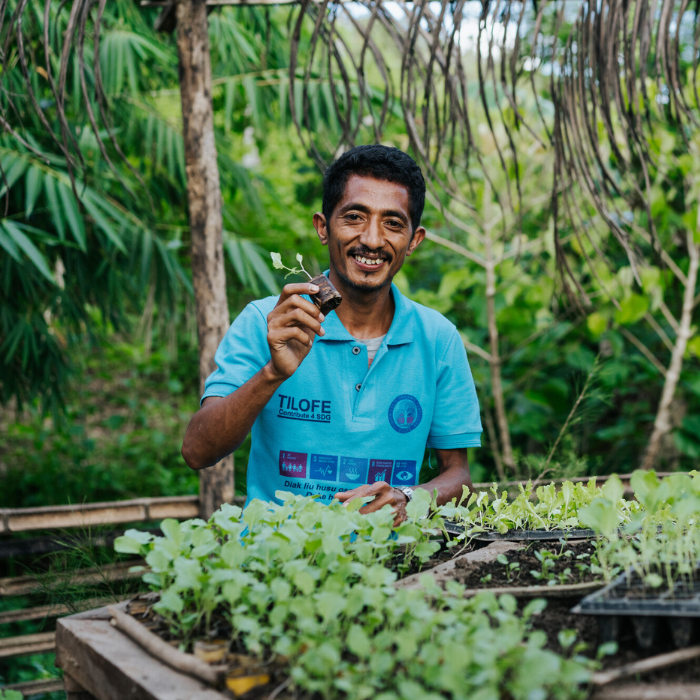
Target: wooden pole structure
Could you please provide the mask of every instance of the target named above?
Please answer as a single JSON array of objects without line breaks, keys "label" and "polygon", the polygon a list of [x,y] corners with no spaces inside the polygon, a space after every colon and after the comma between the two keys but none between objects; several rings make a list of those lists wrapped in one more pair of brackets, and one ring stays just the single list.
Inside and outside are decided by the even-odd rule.
[{"label": "wooden pole structure", "polygon": [[[226,291],[226,284],[222,238],[222,200],[213,125],[212,83],[206,0],[177,0],[176,17],[178,54],[191,242],[191,259],[198,334],[200,395],[206,378],[215,368],[215,353],[230,323]],[[234,493],[233,456],[229,456],[214,466],[200,472],[200,516],[206,519],[224,502],[232,502]]]}]

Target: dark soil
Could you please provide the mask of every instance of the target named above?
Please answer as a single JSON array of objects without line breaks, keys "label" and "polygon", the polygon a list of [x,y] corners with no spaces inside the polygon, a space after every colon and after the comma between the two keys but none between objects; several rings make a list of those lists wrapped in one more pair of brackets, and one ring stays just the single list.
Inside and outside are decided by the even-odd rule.
[{"label": "dark soil", "polygon": [[[558,542],[545,544],[533,543],[520,550],[505,554],[509,565],[497,562],[491,563],[472,563],[461,561],[456,562],[456,579],[469,588],[518,587],[540,585],[548,585],[548,579],[539,579],[532,575],[531,571],[541,573],[544,565],[537,559],[535,552],[551,552],[557,557],[549,569],[550,577],[556,584],[573,584],[594,581],[597,577],[590,573],[590,560],[596,549],[590,541],[578,541],[562,545]],[[518,568],[510,568],[510,564],[518,564]],[[565,573],[568,568],[570,573]]]}]

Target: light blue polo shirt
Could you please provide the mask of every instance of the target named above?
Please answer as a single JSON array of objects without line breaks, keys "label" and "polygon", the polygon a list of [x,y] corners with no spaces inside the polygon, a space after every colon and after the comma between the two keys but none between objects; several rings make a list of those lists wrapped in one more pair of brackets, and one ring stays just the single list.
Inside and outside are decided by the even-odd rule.
[{"label": "light blue polo shirt", "polygon": [[[482,429],[477,396],[463,343],[454,325],[439,313],[405,298],[392,284],[395,312],[392,324],[369,369],[366,345],[355,341],[332,310],[322,325],[326,335],[317,337],[312,348],[295,373],[280,386],[252,426],[252,443],[248,467],[248,499],[273,500],[277,489],[304,495],[315,494],[328,503],[336,492],[381,480],[396,486],[415,486],[426,448],[449,449],[479,446]],[[270,297],[250,303],[232,324],[216,352],[217,369],[207,379],[203,398],[229,395],[255,375],[270,359],[266,319],[279,297]]]}]

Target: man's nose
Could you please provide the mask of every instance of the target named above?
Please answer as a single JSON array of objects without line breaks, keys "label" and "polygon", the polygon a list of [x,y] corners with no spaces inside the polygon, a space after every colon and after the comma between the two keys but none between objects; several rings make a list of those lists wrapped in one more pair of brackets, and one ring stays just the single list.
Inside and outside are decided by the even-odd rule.
[{"label": "man's nose", "polygon": [[361,243],[368,248],[375,250],[382,248],[384,243],[382,227],[379,217],[370,217],[367,227],[364,230],[360,238]]}]

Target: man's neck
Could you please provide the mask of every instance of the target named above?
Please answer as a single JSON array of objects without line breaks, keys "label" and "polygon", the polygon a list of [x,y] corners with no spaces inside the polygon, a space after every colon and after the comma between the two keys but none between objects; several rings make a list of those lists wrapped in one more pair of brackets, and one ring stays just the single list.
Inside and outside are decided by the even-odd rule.
[{"label": "man's neck", "polygon": [[336,311],[338,317],[345,328],[351,335],[359,339],[368,339],[378,337],[386,334],[391,326],[395,309],[395,304],[390,284],[375,291],[360,290],[355,287],[346,285],[332,268],[329,273],[329,278],[341,295],[343,301]]}]

